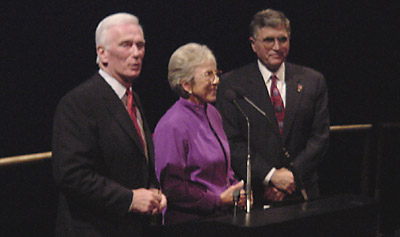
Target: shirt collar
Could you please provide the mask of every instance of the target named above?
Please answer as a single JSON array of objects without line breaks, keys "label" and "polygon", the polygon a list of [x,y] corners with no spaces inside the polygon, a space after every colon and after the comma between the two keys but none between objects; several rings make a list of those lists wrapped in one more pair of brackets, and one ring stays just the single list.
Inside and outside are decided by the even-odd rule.
[{"label": "shirt collar", "polygon": [[207,113],[208,103],[206,104],[201,104],[199,105],[192,102],[188,100],[183,98],[184,97],[180,97],[179,99],[179,103],[184,107],[188,109],[198,116],[199,117],[203,118]]},{"label": "shirt collar", "polygon": [[[268,81],[273,73],[259,60],[257,60],[259,69],[263,77],[266,82]],[[276,72],[277,79],[281,81],[283,84],[285,81],[285,63],[284,61]]]},{"label": "shirt collar", "polygon": [[99,69],[99,73],[103,78],[112,88],[121,100],[126,93],[126,90],[127,88],[121,84],[118,80],[109,74],[105,71],[101,69]]}]

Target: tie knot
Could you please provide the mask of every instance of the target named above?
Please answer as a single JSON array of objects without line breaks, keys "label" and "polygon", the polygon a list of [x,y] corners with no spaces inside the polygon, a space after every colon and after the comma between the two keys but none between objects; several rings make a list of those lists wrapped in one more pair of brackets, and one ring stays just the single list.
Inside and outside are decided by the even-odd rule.
[{"label": "tie knot", "polygon": [[278,79],[275,74],[273,74],[270,76],[272,83],[272,85],[276,85],[277,79]]},{"label": "tie knot", "polygon": [[129,104],[133,106],[132,107],[136,106],[132,93],[133,92],[129,89],[131,88],[127,88],[126,92],[127,98],[127,102],[129,106]]},{"label": "tie knot", "polygon": [[128,96],[132,95],[132,93],[130,89],[131,88],[127,88],[126,91],[126,95]]}]

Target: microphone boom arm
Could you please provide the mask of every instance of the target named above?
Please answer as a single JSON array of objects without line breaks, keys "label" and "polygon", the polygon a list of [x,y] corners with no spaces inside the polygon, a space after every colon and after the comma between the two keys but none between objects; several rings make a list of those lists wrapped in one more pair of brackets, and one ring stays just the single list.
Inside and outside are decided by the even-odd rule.
[{"label": "microphone boom arm", "polygon": [[259,108],[256,104],[245,96],[243,96],[243,99],[251,105],[253,105],[251,106],[255,109],[265,117],[269,122],[269,123],[273,124],[269,117],[268,117],[264,111]]}]

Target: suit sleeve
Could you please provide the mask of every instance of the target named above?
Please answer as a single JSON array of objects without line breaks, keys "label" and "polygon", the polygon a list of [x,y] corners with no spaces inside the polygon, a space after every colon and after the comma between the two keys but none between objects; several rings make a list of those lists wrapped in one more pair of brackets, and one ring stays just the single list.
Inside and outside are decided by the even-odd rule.
[{"label": "suit sleeve", "polygon": [[330,127],[328,108],[328,95],[326,83],[324,78],[321,73],[318,79],[318,83],[316,88],[315,99],[315,106],[312,124],[311,129],[311,134],[308,140],[304,149],[298,153],[298,154],[294,159],[293,165],[296,171],[300,176],[316,169],[319,163],[320,159],[324,154],[327,150],[329,137]]},{"label": "suit sleeve", "polygon": [[191,171],[187,166],[187,154],[189,147],[185,134],[172,124],[161,124],[159,123],[156,128],[154,136],[156,174],[163,191],[166,195],[168,202],[168,206],[172,206],[189,211],[205,214],[212,214],[216,210],[218,202],[220,198],[217,194],[211,192],[203,185],[191,180]]},{"label": "suit sleeve", "polygon": [[88,101],[84,102],[77,98],[71,96],[62,100],[58,107],[55,115],[53,131],[53,174],[57,185],[62,193],[69,199],[83,207],[87,206],[99,210],[120,215],[127,214],[133,196],[132,191],[105,176],[106,171],[102,156],[101,149],[98,144],[96,128],[96,119],[94,118]]}]

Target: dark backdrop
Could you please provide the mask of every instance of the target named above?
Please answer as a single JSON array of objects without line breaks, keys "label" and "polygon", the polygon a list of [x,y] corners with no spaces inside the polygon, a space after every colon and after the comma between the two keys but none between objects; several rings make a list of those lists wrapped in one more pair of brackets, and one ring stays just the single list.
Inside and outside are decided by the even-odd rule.
[{"label": "dark backdrop", "polygon": [[188,42],[206,43],[215,53],[219,66],[225,72],[253,61],[255,57],[248,43],[248,25],[254,12],[270,7],[282,10],[292,22],[292,41],[288,60],[317,69],[325,75],[329,89],[331,124],[368,123],[379,121],[399,121],[399,81],[397,74],[399,66],[398,45],[399,18],[396,6],[388,1],[373,2],[367,1],[296,1],[200,0],[164,1],[160,0],[132,1],[125,0],[103,1],[83,1],[69,0],[41,1],[15,0],[2,3],[0,14],[1,23],[0,106],[0,157],[47,151],[51,150],[51,135],[53,114],[60,97],[93,74],[97,69],[95,62],[94,32],[97,24],[104,16],[120,11],[132,12],[139,17],[144,29],[146,41],[146,54],[142,73],[137,84],[137,89],[143,100],[146,114],[152,128],[163,114],[176,100],[167,83],[167,68],[169,57],[176,48]]},{"label": "dark backdrop", "polygon": [[[292,37],[289,61],[317,69],[326,76],[329,92],[329,106],[332,125],[400,121],[400,108],[398,71],[400,67],[398,52],[400,20],[394,2],[387,1],[317,0],[313,1],[209,0],[149,0],[135,1],[121,0],[107,1],[45,0],[39,1],[16,0],[2,2],[0,9],[0,157],[11,156],[51,150],[52,119],[57,103],[63,95],[93,74],[97,70],[94,37],[95,27],[101,19],[112,13],[123,11],[134,13],[140,18],[146,36],[146,53],[143,71],[136,85],[145,107],[146,115],[152,128],[177,98],[170,91],[167,81],[167,66],[170,55],[178,47],[188,42],[206,43],[215,53],[220,68],[225,72],[256,60],[248,41],[248,25],[253,14],[262,9],[271,7],[283,11],[291,21]],[[49,161],[0,169],[1,233],[27,236],[31,235],[52,236],[56,211],[57,195],[52,180]],[[348,192],[360,193],[358,186],[363,147],[363,135],[344,136],[333,135],[329,155],[321,168],[322,191],[326,193]],[[387,139],[390,164],[394,164],[398,158],[393,150],[397,146],[390,135]]]}]

